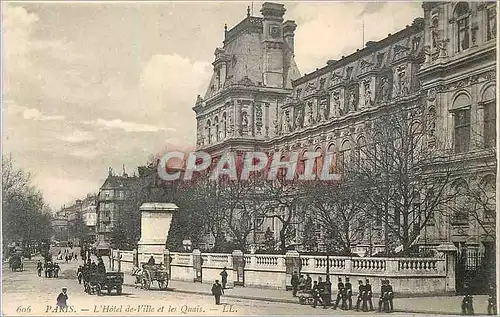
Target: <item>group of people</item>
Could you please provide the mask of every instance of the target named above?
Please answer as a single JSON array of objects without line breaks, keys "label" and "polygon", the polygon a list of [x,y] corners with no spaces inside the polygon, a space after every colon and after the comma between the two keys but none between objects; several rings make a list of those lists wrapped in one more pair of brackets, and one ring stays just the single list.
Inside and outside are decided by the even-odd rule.
[{"label": "group of people", "polygon": [[43,270],[46,278],[58,278],[58,274],[60,270],[60,266],[57,262],[47,261],[46,260],[44,264],[39,260],[38,259],[37,266],[37,272],[39,277],[41,277]]},{"label": "group of people", "polygon": [[80,265],[77,270],[77,278],[80,284],[84,281],[84,289],[86,293],[90,292],[89,283],[92,275],[94,276],[98,282],[103,282],[106,278],[106,268],[102,258],[98,256],[98,263],[96,264],[94,260],[87,260],[83,266]]},{"label": "group of people", "polygon": [[66,262],[67,263],[72,260],[77,261],[78,259],[78,255],[76,252],[72,252],[67,249],[65,249],[63,254],[61,250],[58,253],[57,259],[59,260],[63,260],[63,258]]},{"label": "group of people", "polygon": [[[293,291],[293,296],[296,297],[298,291],[311,294],[313,301],[313,307],[315,307],[320,303],[325,308],[332,305],[332,284],[328,275],[324,283],[320,276],[317,281],[312,282],[312,279],[309,274],[298,276],[297,272],[294,272],[291,278],[291,282]],[[352,285],[348,277],[345,278],[345,284],[339,276],[337,287],[338,293],[335,301],[333,304],[333,310],[339,307],[344,310],[352,310]],[[367,278],[364,283],[359,279],[358,294],[355,311],[372,311],[373,307],[372,296],[373,298],[372,286]],[[379,312],[389,312],[393,311],[393,290],[388,280],[382,280],[381,284],[379,304],[378,308]]]}]

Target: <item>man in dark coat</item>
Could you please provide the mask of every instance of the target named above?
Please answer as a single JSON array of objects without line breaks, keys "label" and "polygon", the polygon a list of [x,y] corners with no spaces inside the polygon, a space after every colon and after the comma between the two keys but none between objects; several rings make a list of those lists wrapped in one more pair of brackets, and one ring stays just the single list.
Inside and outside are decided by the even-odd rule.
[{"label": "man in dark coat", "polygon": [[43,269],[43,265],[41,261],[39,260],[37,263],[37,272],[39,277],[41,277],[41,273]]},{"label": "man in dark coat", "polygon": [[224,289],[226,289],[227,280],[228,276],[228,274],[226,270],[228,268],[224,267],[221,273],[220,272],[222,287]]},{"label": "man in dark coat", "polygon": [[155,260],[153,256],[151,256],[148,261],[147,264],[150,265],[154,265],[155,264]]},{"label": "man in dark coat", "polygon": [[309,274],[306,274],[305,289],[308,291],[312,289],[312,279]]},{"label": "man in dark coat", "polygon": [[368,279],[366,279],[365,287],[366,291],[366,296],[367,302],[369,305],[369,310],[371,311],[373,310],[373,306],[372,297],[373,296],[371,284],[370,284]]},{"label": "man in dark coat", "polygon": [[57,303],[56,305],[60,308],[61,308],[65,309],[67,306],[68,295],[67,294],[67,288],[62,288],[62,292],[58,295],[57,299]]},{"label": "man in dark coat", "polygon": [[360,304],[362,303],[362,309],[363,311],[367,311],[366,302],[366,286],[364,285],[362,280],[359,280],[358,295],[356,306],[356,311],[359,311]]},{"label": "man in dark coat", "polygon": [[338,292],[337,296],[336,301],[333,308],[336,309],[340,303],[341,299],[342,301],[342,296],[344,289],[344,284],[341,277],[339,277],[338,280]]},{"label": "man in dark coat", "polygon": [[224,292],[222,287],[219,283],[219,280],[215,280],[215,282],[212,287],[211,291],[215,298],[215,303],[216,305],[220,305],[220,298],[221,296]]},{"label": "man in dark coat", "polygon": [[81,265],[80,265],[77,270],[77,278],[80,285],[82,283],[83,273],[83,269]]},{"label": "man in dark coat", "polygon": [[293,296],[296,298],[299,285],[299,278],[296,271],[292,274],[291,281],[291,283],[293,291]]},{"label": "man in dark coat", "polygon": [[104,263],[102,259],[103,258],[99,258],[98,260],[97,269],[97,275],[98,273],[99,280],[104,281],[106,278],[106,268]]},{"label": "man in dark coat", "polygon": [[351,310],[352,310],[352,285],[349,280],[349,277],[346,277],[345,290],[347,298],[348,304],[348,309]]}]

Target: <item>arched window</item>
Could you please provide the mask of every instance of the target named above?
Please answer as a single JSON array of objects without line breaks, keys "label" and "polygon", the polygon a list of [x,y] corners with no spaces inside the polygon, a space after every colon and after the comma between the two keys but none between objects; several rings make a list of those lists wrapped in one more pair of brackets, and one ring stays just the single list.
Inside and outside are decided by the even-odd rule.
[{"label": "arched window", "polygon": [[454,12],[454,16],[456,25],[456,34],[455,38],[457,42],[456,43],[456,51],[460,52],[469,48],[470,46],[470,23],[469,19],[470,13],[469,6],[467,2],[457,2]]},{"label": "arched window", "polygon": [[349,167],[350,163],[351,150],[351,146],[350,142],[347,140],[342,143],[342,144],[339,155],[339,166],[341,170],[344,170]]},{"label": "arched window", "polygon": [[207,119],[207,124],[206,128],[207,130],[207,134],[208,144],[211,144],[212,142],[211,123],[210,118],[208,121]]},{"label": "arched window", "polygon": [[227,136],[227,117],[225,111],[222,116],[222,120],[223,138],[225,139]]},{"label": "arched window", "polygon": [[323,162],[323,152],[321,148],[322,147],[317,147],[315,151],[315,152],[320,154],[315,160],[315,165],[314,163],[313,171],[314,175],[315,175],[319,176],[322,170]]},{"label": "arched window", "polygon": [[326,152],[329,153],[333,153],[333,154],[329,163],[330,164],[329,169],[329,173],[333,173],[333,172],[337,171],[337,155],[336,148],[334,143],[328,145]]},{"label": "arched window", "polygon": [[215,128],[215,137],[216,141],[219,141],[220,136],[219,131],[219,120],[217,115],[214,120]]},{"label": "arched window", "polygon": [[305,163],[307,159],[307,157],[306,157],[308,152],[309,151],[305,150],[300,155],[298,159],[297,169],[296,170],[297,174],[303,174],[305,170]]},{"label": "arched window", "polygon": [[483,136],[484,134],[484,143],[485,147],[495,147],[496,141],[496,100],[495,87],[496,86],[492,85],[485,89],[482,95],[482,104],[484,107],[484,115],[483,119],[484,127]]},{"label": "arched window", "polygon": [[469,151],[470,145],[471,124],[470,111],[470,98],[466,94],[462,93],[456,97],[453,106],[452,110],[454,118],[454,147],[456,153],[461,153]]},{"label": "arched window", "polygon": [[364,163],[367,157],[366,152],[367,148],[366,147],[366,140],[364,136],[360,136],[357,141],[356,154],[356,158],[355,156],[356,162],[356,163],[358,166]]}]

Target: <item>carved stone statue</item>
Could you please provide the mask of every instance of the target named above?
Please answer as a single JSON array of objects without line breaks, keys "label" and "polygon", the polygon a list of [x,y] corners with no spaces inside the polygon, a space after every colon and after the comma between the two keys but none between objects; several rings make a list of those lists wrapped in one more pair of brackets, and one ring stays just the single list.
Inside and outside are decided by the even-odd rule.
[{"label": "carved stone statue", "polygon": [[285,113],[284,117],[282,121],[282,134],[284,134],[289,133],[291,129],[290,124],[289,111],[285,111]]},{"label": "carved stone statue", "polygon": [[380,83],[380,96],[379,98],[381,102],[387,101],[386,100],[388,96],[388,90],[389,86],[388,79],[387,77],[382,77]]},{"label": "carved stone statue", "polygon": [[306,127],[311,125],[312,123],[312,106],[309,102],[306,106],[306,111],[304,119],[304,126]]},{"label": "carved stone statue", "polygon": [[370,107],[372,104],[372,96],[370,87],[370,83],[367,81],[365,82],[364,83],[364,107]]},{"label": "carved stone statue", "polygon": [[405,70],[401,70],[398,77],[399,79],[400,94],[403,96],[405,96],[409,94],[408,81],[408,79],[406,75],[406,71]]},{"label": "carved stone statue", "polygon": [[357,110],[356,99],[355,92],[353,88],[349,93],[348,106],[348,112],[351,112]]},{"label": "carved stone statue", "polygon": [[327,109],[326,99],[324,99],[320,101],[319,108],[320,121],[326,121],[328,116]]},{"label": "carved stone statue", "polygon": [[241,117],[242,115],[242,126],[243,128],[247,128],[248,126],[248,114],[246,112],[242,112]]},{"label": "carved stone statue", "polygon": [[342,115],[341,110],[340,98],[340,94],[339,92],[335,92],[332,97],[332,115],[335,117],[339,117]]},{"label": "carved stone statue", "polygon": [[302,121],[303,113],[302,109],[298,109],[297,112],[297,114],[295,120],[295,129],[298,129],[302,128]]}]

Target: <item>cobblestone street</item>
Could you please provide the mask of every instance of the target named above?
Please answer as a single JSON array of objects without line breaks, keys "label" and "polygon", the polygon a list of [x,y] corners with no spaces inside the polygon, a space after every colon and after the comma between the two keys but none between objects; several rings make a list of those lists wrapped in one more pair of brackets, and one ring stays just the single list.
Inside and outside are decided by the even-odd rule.
[{"label": "cobblestone street", "polygon": [[[3,266],[3,314],[8,315],[47,315],[54,314],[55,300],[62,287],[68,287],[69,303],[74,315],[104,315],[108,314],[133,315],[177,315],[181,314],[200,315],[214,315],[218,314],[239,315],[279,314],[322,315],[374,315],[374,312],[365,313],[361,312],[316,308],[294,304],[295,299],[291,297],[291,293],[277,290],[261,290],[253,288],[240,288],[226,291],[228,297],[222,296],[222,303],[226,305],[216,306],[213,297],[209,295],[210,285],[173,281],[166,292],[155,290],[147,291],[124,284],[123,295],[89,295],[83,292],[83,285],[79,285],[75,277],[76,268],[82,262],[61,263],[61,271],[59,279],[51,279],[37,276],[35,267],[37,258],[33,260],[25,261],[25,272],[11,272],[7,266]],[[395,300],[395,308],[399,311],[404,310],[412,313],[407,315],[413,315],[420,313],[427,315],[436,313],[443,314],[459,314],[460,297],[445,297],[429,298],[422,298],[400,299]],[[484,299],[478,296],[476,307],[476,312],[480,314],[485,312],[482,306]],[[248,299],[253,297],[258,298],[259,293],[261,298],[269,296],[269,300],[258,300]],[[281,294],[282,302],[277,299]],[[127,308],[136,310],[127,312]]]},{"label": "cobblestone street", "polygon": [[[97,296],[84,293],[83,288],[74,277],[74,271],[77,266],[77,261],[69,264],[62,263],[60,278],[52,279],[36,276],[36,261],[25,261],[25,272],[11,272],[7,266],[3,268],[3,305],[2,310],[5,315],[51,315],[55,306],[56,298],[62,287],[67,287],[69,296],[68,303],[73,311],[71,315],[110,315],[114,314],[125,315],[178,315],[182,314],[199,315],[216,315],[220,314],[237,315],[284,314],[296,314],[303,315],[320,314],[324,315],[337,314],[344,314],[344,312],[287,303],[277,303],[261,301],[222,297],[222,303],[226,305],[215,306],[213,296],[168,291],[164,292],[152,290],[148,291],[124,285],[122,296],[110,295]],[[139,309],[139,311],[126,312],[127,307]],[[361,314],[363,313],[349,312],[351,314]]]}]

